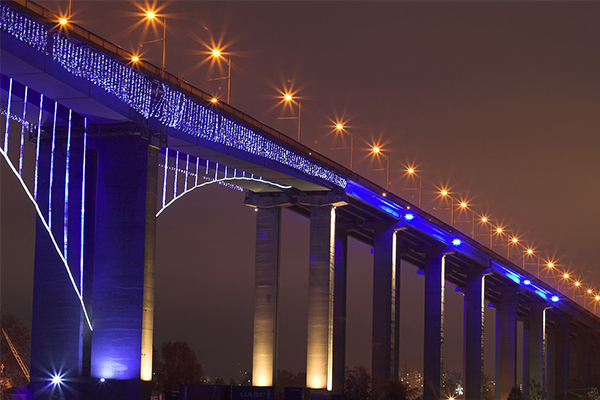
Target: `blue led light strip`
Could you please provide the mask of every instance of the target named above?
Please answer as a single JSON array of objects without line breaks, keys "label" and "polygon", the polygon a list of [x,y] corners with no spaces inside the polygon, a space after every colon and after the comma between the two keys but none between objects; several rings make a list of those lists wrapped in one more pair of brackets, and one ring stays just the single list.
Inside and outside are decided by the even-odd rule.
[{"label": "blue led light strip", "polygon": [[41,136],[41,125],[43,110],[43,101],[44,97],[42,93],[40,96],[39,114],[38,121],[37,139],[36,144],[36,159],[35,163],[34,192],[34,198],[36,202],[37,200],[38,176],[39,164],[39,155]]},{"label": "blue led light strip", "polygon": [[85,236],[84,232],[85,224],[85,202],[86,180],[86,170],[87,136],[88,135],[87,128],[87,118],[84,118],[83,152],[82,177],[81,205],[81,220],[80,243],[80,292],[82,297],[83,295],[84,287],[83,283],[84,259],[84,242]]},{"label": "blue led light strip", "polygon": [[[177,197],[177,190],[178,176],[177,172],[175,174],[174,181],[173,192],[173,196],[174,198]],[[176,151],[176,157],[175,171],[176,171],[178,171],[179,167],[179,151]]]},{"label": "blue led light strip", "polygon": [[157,212],[156,217],[162,214],[162,212],[176,201],[182,197],[186,194],[196,189],[210,184],[228,182],[239,180],[252,181],[274,186],[281,189],[289,189],[293,186],[286,186],[278,184],[274,182],[266,181],[261,178],[260,179],[240,177],[233,177],[216,179],[212,179],[205,177],[205,179],[209,179],[208,181],[196,185],[188,190],[183,192],[174,198],[167,204]]},{"label": "blue led light strip", "polygon": [[41,23],[34,20],[3,4],[0,10],[0,28],[20,40],[32,46],[38,50],[44,52],[47,46],[47,35],[48,27]]},{"label": "blue led light strip", "polygon": [[23,109],[22,121],[24,121],[21,125],[20,147],[19,166],[19,175],[22,176],[23,161],[23,157],[24,139],[25,128],[27,124],[24,123],[26,118],[27,105],[28,95],[28,86],[25,86],[24,98]]},{"label": "blue led light strip", "polygon": [[20,183],[28,197],[33,204],[40,219],[50,238],[57,253],[61,259],[66,270],[72,285],[80,302],[82,309],[90,330],[93,330],[92,325],[83,302],[83,297],[78,289],[68,264],[66,259],[56,241],[54,236],[39,207],[33,196],[31,194],[25,183],[12,163],[7,154],[1,147],[0,152],[6,160],[9,166]]},{"label": "blue led light strip", "polygon": [[195,178],[195,185],[199,184],[198,183],[199,164],[199,157],[196,157],[196,161]]},{"label": "blue led light strip", "polygon": [[52,137],[50,169],[49,185],[48,202],[49,206],[48,207],[48,224],[51,230],[52,228],[52,193],[53,185],[54,163],[55,149],[56,135],[56,131],[57,109],[59,103],[55,102],[53,121],[52,133]]},{"label": "blue led light strip", "polygon": [[184,191],[187,191],[188,187],[189,166],[189,160],[190,156],[188,153],[186,156],[186,165],[185,176]]},{"label": "blue led light strip", "polygon": [[69,116],[67,132],[66,164],[65,171],[64,208],[63,231],[63,245],[65,257],[68,255],[67,249],[68,237],[68,215],[69,193],[69,175],[70,163],[71,141],[72,110],[69,108]]},{"label": "blue led light strip", "polygon": [[5,127],[4,146],[4,150],[8,155],[9,143],[9,134],[10,118],[11,112],[12,94],[13,80],[14,79],[10,78],[8,96],[7,115]]},{"label": "blue led light strip", "polygon": [[163,184],[162,199],[162,206],[165,207],[166,201],[166,190],[167,176],[168,168],[167,170],[168,164],[168,157],[169,149],[168,146],[165,150],[164,172]]}]

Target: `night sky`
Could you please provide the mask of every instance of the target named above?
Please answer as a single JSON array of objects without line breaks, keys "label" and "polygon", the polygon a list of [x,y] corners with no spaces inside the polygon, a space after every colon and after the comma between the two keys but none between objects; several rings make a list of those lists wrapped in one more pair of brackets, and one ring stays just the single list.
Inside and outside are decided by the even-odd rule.
[{"label": "night sky", "polygon": [[[298,121],[277,119],[297,112],[296,106],[284,108],[279,100],[286,88],[302,99],[302,143],[348,167],[349,149],[331,150],[349,145],[348,137],[335,136],[332,127],[337,118],[356,135],[354,170],[385,188],[385,160],[369,157],[369,144],[379,143],[391,160],[391,190],[415,202],[415,181],[406,180],[405,167],[414,166],[423,178],[424,208],[449,222],[449,211],[432,208],[437,187],[445,186],[456,199],[466,199],[471,209],[490,218],[545,259],[549,258],[600,291],[599,249],[600,147],[600,99],[599,2],[217,2],[177,1],[158,5],[168,20],[166,68],[169,72],[224,100],[227,82],[206,80],[226,75],[226,63],[208,62],[208,48],[217,43],[233,61],[231,99],[232,105],[295,139]],[[239,370],[251,370],[254,261],[254,210],[243,205],[244,193],[214,185],[193,192],[158,218],[157,243],[155,346],[165,341],[187,341],[194,348],[207,376],[239,379]],[[30,320],[35,213],[2,160],[1,213],[2,309]],[[308,220],[286,211],[283,216],[280,327],[280,369],[305,370],[308,262]],[[370,246],[350,241],[347,366],[370,365],[372,271]],[[137,51],[139,42],[162,37],[162,27],[145,29],[139,9],[130,1],[73,1],[74,19],[85,28],[129,50]],[[422,277],[413,266],[403,264],[401,360],[410,370],[422,369]],[[462,297],[448,284],[446,369],[462,370]],[[486,372],[493,374],[494,310],[486,314]],[[161,44],[142,46],[143,58],[161,66]],[[54,11],[66,10],[67,1],[41,2]],[[522,260],[523,248],[514,246],[512,262]],[[500,254],[506,255],[506,245],[498,246]]]}]

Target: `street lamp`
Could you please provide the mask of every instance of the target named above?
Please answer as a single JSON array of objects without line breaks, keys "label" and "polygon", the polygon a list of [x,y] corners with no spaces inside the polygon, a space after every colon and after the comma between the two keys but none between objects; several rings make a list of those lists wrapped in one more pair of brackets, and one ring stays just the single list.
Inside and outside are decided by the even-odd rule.
[{"label": "street lamp", "polygon": [[[166,41],[167,19],[163,17],[162,25],[163,23],[163,37],[161,38],[140,43],[140,47],[144,45],[144,44],[148,44],[163,41],[162,64],[162,71],[165,72],[166,58]],[[156,13],[152,10],[147,10],[145,13],[145,18],[150,21],[156,20],[160,21]]]},{"label": "street lamp", "polygon": [[[276,119],[292,119],[290,120],[297,119],[298,121],[298,133],[297,140],[300,144],[301,140],[301,112],[302,108],[300,100],[297,100],[298,108],[298,116],[296,117],[280,117]],[[293,103],[294,97],[289,93],[285,93],[283,97],[284,101],[286,102]]]},{"label": "street lamp", "polygon": [[[522,266],[525,271],[526,269],[526,257],[529,256],[533,256],[533,249],[529,248],[527,248],[526,251],[523,252],[523,261]],[[539,276],[539,273],[538,274]]]},{"label": "street lamp", "polygon": [[421,176],[417,174],[415,169],[411,167],[408,167],[407,170],[406,170],[408,174],[412,176],[416,176],[419,180],[418,197],[418,207],[421,208],[422,204],[422,178]]},{"label": "street lamp", "polygon": [[[227,103],[230,104],[231,82],[231,70],[232,66],[231,57],[227,57],[226,61],[228,65],[228,75],[225,77],[214,78],[207,80],[209,81],[213,81],[226,79],[227,81]],[[215,48],[211,52],[212,57],[216,59],[225,58],[220,50]]]},{"label": "street lamp", "polygon": [[371,150],[376,155],[383,155],[387,160],[387,165],[386,172],[387,170],[386,179],[387,177],[386,184],[386,191],[389,191],[390,173],[390,156],[382,153],[381,148],[377,146],[373,146]]},{"label": "street lamp", "polygon": [[[353,163],[354,143],[354,133],[352,132],[348,132],[348,131],[344,129],[344,125],[343,124],[338,122],[335,126],[335,129],[339,132],[343,134],[349,134],[351,138],[350,151],[350,170],[354,171],[353,170]],[[344,149],[349,147],[341,147],[337,149]]]},{"label": "street lamp", "polygon": [[[454,227],[454,198],[451,196],[449,196],[449,192],[445,189],[440,190],[440,194],[444,197],[450,197],[451,201],[451,226]],[[466,202],[465,205],[466,207]]]}]

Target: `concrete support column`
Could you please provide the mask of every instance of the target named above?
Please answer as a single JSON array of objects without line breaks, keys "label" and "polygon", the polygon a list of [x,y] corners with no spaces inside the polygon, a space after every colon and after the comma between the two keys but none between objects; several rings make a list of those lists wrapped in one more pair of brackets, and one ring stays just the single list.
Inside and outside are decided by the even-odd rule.
[{"label": "concrete support column", "polygon": [[123,138],[95,139],[91,145],[98,151],[98,182],[94,284],[94,329],[92,337],[91,375],[95,378],[105,378],[107,382],[93,397],[97,398],[128,399],[145,398],[150,386],[139,382],[151,379],[154,267],[155,223],[157,187],[158,149],[149,146],[148,141],[138,137],[121,137]]},{"label": "concrete support column", "polygon": [[569,366],[569,338],[570,328],[569,330],[570,317],[557,310],[555,322],[555,328],[553,333],[552,354],[552,363],[554,368],[553,375],[549,380],[554,385],[554,399],[559,400],[567,398],[567,389]]},{"label": "concrete support column", "polygon": [[465,363],[465,373],[464,382],[465,398],[472,400],[480,400],[482,397],[482,385],[484,352],[483,346],[485,299],[485,273],[481,272],[472,272],[468,278],[464,299],[465,299],[465,346],[464,351]]},{"label": "concrete support column", "polygon": [[307,355],[307,386],[311,388],[332,390],[333,382],[333,329],[334,311],[333,307],[334,291],[334,274],[335,228],[336,214],[335,207],[330,205],[311,206],[310,221],[309,287],[308,302],[308,332]]},{"label": "concrete support column", "polygon": [[379,230],[376,234],[374,242],[373,310],[372,343],[372,379],[374,388],[381,388],[389,379],[398,379],[399,355],[399,329],[400,273],[396,250],[396,232],[391,226]]},{"label": "concrete support column", "polygon": [[578,379],[580,387],[589,387],[592,385],[590,373],[590,365],[592,349],[591,342],[591,338],[592,330],[588,328],[581,328],[577,330],[577,337],[575,343],[575,354],[576,362],[574,366],[574,372],[572,375]]},{"label": "concrete support column", "polygon": [[600,340],[592,340],[590,348],[590,372],[592,382],[600,382]]},{"label": "concrete support column", "polygon": [[424,379],[423,396],[423,400],[438,400],[442,398],[443,355],[444,333],[444,302],[445,296],[444,292],[445,284],[445,254],[439,253],[430,258],[424,266],[425,280],[424,325],[424,369],[423,373]]},{"label": "concrete support column", "polygon": [[280,254],[280,239],[281,207],[272,207],[270,208],[256,208],[256,219],[255,285],[254,327],[252,385],[257,386],[272,386],[276,385],[277,363],[278,313]]},{"label": "concrete support column", "polygon": [[508,289],[502,292],[500,302],[496,310],[496,377],[495,381],[496,395],[496,400],[503,400],[507,398],[512,388],[516,384],[517,372],[516,364],[517,344],[517,298],[518,294],[517,290],[512,289]]},{"label": "concrete support column", "polygon": [[333,341],[333,386],[332,390],[334,395],[342,395],[344,390],[346,339],[346,317],[347,283],[347,252],[348,236],[346,231],[337,227],[335,236],[334,285],[334,310]]},{"label": "concrete support column", "polygon": [[[31,387],[36,397],[41,398],[60,392],[65,399],[77,398],[78,394],[89,396],[85,383],[90,375],[91,332],[81,305],[83,301],[91,321],[92,278],[94,269],[95,189],[96,175],[95,152],[83,149],[83,137],[72,137],[68,147],[64,135],[56,135],[64,138],[40,139],[40,153],[37,180],[37,202],[44,219],[36,218],[35,258],[31,350]],[[48,383],[55,376],[60,376],[65,381],[58,387],[54,387]],[[87,158],[85,177],[87,184],[83,194],[84,182],[84,151]],[[67,269],[61,255],[69,263]],[[82,201],[84,212],[82,216]]]},{"label": "concrete support column", "polygon": [[546,369],[547,363],[547,350],[546,327],[545,318],[546,320],[546,303],[535,303],[530,305],[529,315],[524,322],[524,340],[523,344],[524,350],[523,368],[524,382],[524,392],[525,396],[529,396],[531,389],[531,382],[534,381],[542,386],[545,391],[547,391]]}]

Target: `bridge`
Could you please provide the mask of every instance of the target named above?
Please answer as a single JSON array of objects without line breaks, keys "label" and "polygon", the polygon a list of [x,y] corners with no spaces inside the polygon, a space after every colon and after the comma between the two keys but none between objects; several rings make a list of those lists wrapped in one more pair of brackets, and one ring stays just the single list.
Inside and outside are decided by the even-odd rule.
[{"label": "bridge", "polygon": [[[1,3],[2,61],[0,79],[3,135],[1,152],[37,209],[32,342],[31,388],[38,398],[132,399],[146,397],[152,376],[152,357],[156,215],[202,184],[221,183],[247,189],[246,204],[256,209],[256,245],[253,368],[254,386],[276,386],[281,210],[285,207],[310,220],[310,243],[307,364],[307,386],[328,396],[342,395],[345,358],[346,267],[348,237],[373,246],[373,325],[372,370],[374,382],[380,384],[399,375],[400,260],[420,268],[425,275],[424,400],[442,397],[445,281],[456,285],[465,295],[465,399],[480,400],[483,369],[483,318],[488,301],[496,307],[496,399],[504,399],[516,382],[517,341],[523,340],[525,392],[531,379],[542,383],[553,400],[567,398],[567,379],[572,373],[589,381],[593,372],[600,370],[600,319],[535,276],[447,224],[392,193],[223,102],[211,102],[213,97],[145,61],[132,61],[133,54],[76,25],[57,25],[58,16],[34,3],[20,0]],[[517,339],[517,320],[524,322],[524,336]]]}]

